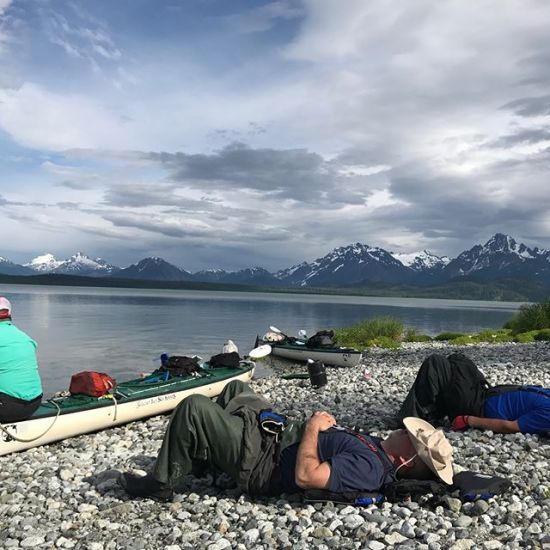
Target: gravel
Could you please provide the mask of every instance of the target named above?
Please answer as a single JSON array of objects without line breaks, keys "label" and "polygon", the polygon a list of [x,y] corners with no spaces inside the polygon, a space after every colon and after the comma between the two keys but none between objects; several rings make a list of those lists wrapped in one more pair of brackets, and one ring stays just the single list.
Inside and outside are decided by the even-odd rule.
[{"label": "gravel", "polygon": [[[69,548],[94,550],[207,548],[211,550],[265,548],[361,548],[380,550],[387,547],[427,549],[481,549],[550,548],[550,444],[542,437],[520,434],[501,435],[473,430],[460,434],[446,431],[454,447],[456,463],[463,468],[505,476],[513,481],[512,491],[484,502],[464,503],[451,494],[435,505],[422,496],[417,502],[383,503],[377,506],[355,507],[325,503],[307,504],[298,495],[253,499],[240,493],[226,476],[185,477],[172,502],[166,504],[148,500],[129,500],[117,483],[120,470],[146,471],[152,466],[169,417],[161,416],[0,458],[0,548]],[[388,419],[397,411],[423,359],[431,352],[464,351],[477,363],[492,383],[537,383],[550,387],[550,344],[542,342],[535,344],[495,344],[452,348],[443,344],[405,344],[399,351],[369,350],[360,366],[354,368],[328,369],[328,386],[314,390],[307,380],[281,380],[279,374],[306,370],[304,366],[269,358],[264,362],[275,374],[252,382],[254,387],[293,419],[304,419],[317,409],[330,410],[340,423],[363,428],[378,436],[386,436]]]}]

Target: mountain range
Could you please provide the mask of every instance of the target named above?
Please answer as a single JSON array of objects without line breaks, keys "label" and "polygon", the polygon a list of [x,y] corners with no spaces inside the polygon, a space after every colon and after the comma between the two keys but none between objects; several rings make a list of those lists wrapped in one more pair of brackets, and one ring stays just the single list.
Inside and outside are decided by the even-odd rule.
[{"label": "mountain range", "polygon": [[530,248],[507,235],[497,233],[484,244],[478,244],[460,254],[456,258],[440,257],[425,250],[417,254],[395,254],[380,248],[358,243],[336,248],[326,255],[311,262],[304,262],[272,273],[260,267],[255,267],[234,271],[214,269],[192,273],[157,257],[144,258],[137,263],[123,268],[109,264],[101,258],[93,259],[80,252],[64,260],[59,260],[50,254],[41,255],[22,265],[14,263],[0,256],[0,274],[13,275],[27,275],[46,274],[156,281],[201,282],[223,284],[253,285],[257,287],[339,288],[377,285],[403,285],[424,286],[445,284],[451,281],[463,280],[484,282],[508,280],[527,280],[543,286],[550,286],[550,251],[537,248]]}]

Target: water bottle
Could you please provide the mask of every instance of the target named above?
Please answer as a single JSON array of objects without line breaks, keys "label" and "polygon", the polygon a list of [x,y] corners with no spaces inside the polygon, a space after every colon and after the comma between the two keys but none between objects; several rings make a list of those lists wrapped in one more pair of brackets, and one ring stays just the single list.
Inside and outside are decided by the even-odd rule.
[{"label": "water bottle", "polygon": [[308,371],[311,384],[314,388],[319,388],[327,384],[327,378],[325,365],[320,361],[314,361],[308,358]]}]

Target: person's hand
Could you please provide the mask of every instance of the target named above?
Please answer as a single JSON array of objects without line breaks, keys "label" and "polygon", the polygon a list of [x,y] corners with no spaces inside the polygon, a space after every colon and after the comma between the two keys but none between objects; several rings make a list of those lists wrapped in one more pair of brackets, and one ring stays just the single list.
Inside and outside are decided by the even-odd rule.
[{"label": "person's hand", "polygon": [[307,423],[307,426],[318,431],[325,431],[332,427],[336,425],[336,421],[333,415],[325,411],[316,411],[310,418]]},{"label": "person's hand", "polygon": [[468,422],[469,416],[465,415],[461,415],[454,418],[451,424],[452,429],[455,431],[462,431],[467,429],[470,427]]}]

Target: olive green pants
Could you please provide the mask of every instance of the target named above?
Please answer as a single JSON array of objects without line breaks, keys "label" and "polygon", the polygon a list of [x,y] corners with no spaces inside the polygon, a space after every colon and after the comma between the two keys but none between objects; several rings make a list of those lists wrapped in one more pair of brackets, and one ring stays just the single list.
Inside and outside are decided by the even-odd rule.
[{"label": "olive green pants", "polygon": [[203,395],[192,395],[183,400],[175,410],[170,421],[152,473],[157,480],[173,487],[181,477],[205,466],[221,470],[236,480],[239,469],[243,428],[243,419],[231,414],[225,410],[228,404],[235,396],[244,392],[253,393],[248,385],[240,381],[231,381],[225,388],[215,402]]}]

